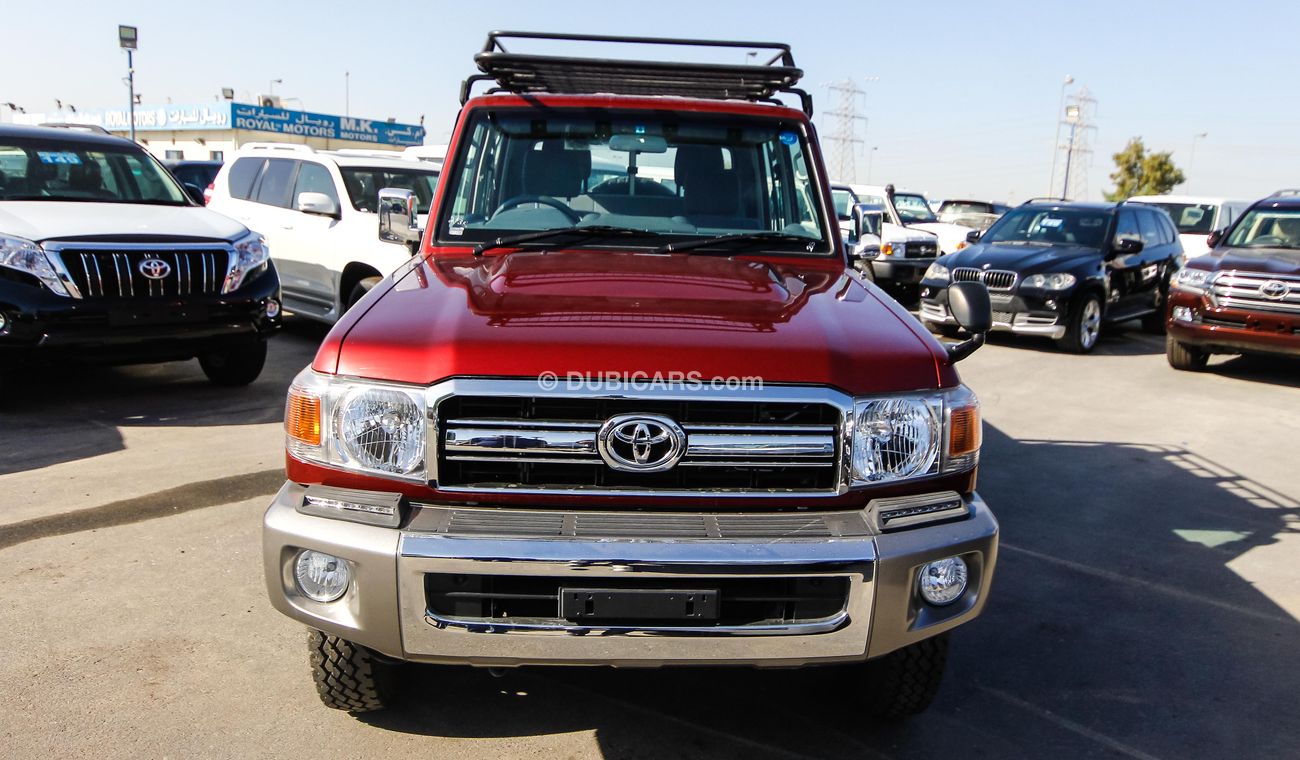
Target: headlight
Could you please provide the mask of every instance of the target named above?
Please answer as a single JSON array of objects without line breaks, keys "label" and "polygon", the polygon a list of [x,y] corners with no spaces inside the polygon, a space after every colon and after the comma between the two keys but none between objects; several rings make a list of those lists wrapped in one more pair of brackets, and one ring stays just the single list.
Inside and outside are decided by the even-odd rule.
[{"label": "headlight", "polygon": [[896,255],[900,257],[905,257],[906,253],[906,247],[904,243],[886,242],[881,245],[881,255],[888,256]]},{"label": "headlight", "polygon": [[940,282],[948,282],[950,278],[950,273],[947,267],[935,261],[928,267],[923,277],[926,280],[934,280]]},{"label": "headlight", "polygon": [[36,277],[46,286],[55,293],[65,297],[70,295],[44,250],[37,243],[20,238],[0,236],[0,266],[21,271]]},{"label": "headlight", "polygon": [[427,411],[424,388],[346,380],[319,374],[307,368],[296,377],[288,393],[285,418],[287,450],[294,458],[348,470],[422,482],[425,478],[426,425]]},{"label": "headlight", "polygon": [[1053,273],[1051,274],[1036,274],[1025,278],[1022,284],[1024,287],[1058,291],[1067,289],[1076,285],[1077,279],[1074,275],[1066,273]]},{"label": "headlight", "polygon": [[1208,270],[1189,268],[1183,268],[1178,271],[1172,282],[1173,286],[1185,291],[1198,294],[1205,294],[1214,281],[1216,273]]},{"label": "headlight", "polygon": [[970,469],[977,463],[981,437],[978,401],[970,390],[962,386],[950,391],[924,395],[908,395],[856,400],[852,423],[852,475],[854,485],[865,485]]},{"label": "headlight", "polygon": [[264,238],[256,233],[251,233],[233,244],[236,252],[236,260],[224,284],[223,293],[231,293],[265,269],[269,258],[269,250]]}]

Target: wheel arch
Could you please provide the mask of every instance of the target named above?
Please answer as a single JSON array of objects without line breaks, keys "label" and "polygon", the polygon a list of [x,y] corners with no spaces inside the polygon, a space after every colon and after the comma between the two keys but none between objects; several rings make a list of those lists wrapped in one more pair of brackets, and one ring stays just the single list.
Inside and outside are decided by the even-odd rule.
[{"label": "wheel arch", "polygon": [[372,265],[366,263],[353,261],[347,264],[344,268],[339,279],[338,300],[341,307],[346,307],[349,296],[357,284],[370,277],[383,277],[382,273]]}]

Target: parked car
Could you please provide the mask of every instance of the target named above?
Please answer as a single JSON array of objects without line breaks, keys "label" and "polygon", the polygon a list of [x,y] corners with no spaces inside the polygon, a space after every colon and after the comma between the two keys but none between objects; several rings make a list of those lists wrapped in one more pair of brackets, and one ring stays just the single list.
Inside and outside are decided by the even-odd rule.
[{"label": "parked car", "polygon": [[853,191],[859,202],[883,205],[889,211],[889,223],[934,234],[937,238],[941,255],[953,253],[967,246],[966,238],[973,228],[968,226],[942,222],[937,217],[923,194],[904,190],[896,190],[893,185],[878,186],[850,184],[849,188]]},{"label": "parked car", "polygon": [[214,181],[224,161],[212,160],[168,160],[163,163],[178,181],[184,185],[197,187],[203,194],[205,204],[210,199]]},{"label": "parked car", "polygon": [[250,384],[260,373],[266,356],[266,341],[280,326],[279,282],[262,237],[240,224],[200,206],[151,155],[131,141],[94,131],[0,125],[0,377],[36,363],[88,362],[118,364],[183,360],[197,357],[208,378],[220,385]]},{"label": "parked car", "polygon": [[939,221],[984,231],[994,223],[1000,216],[1008,211],[1010,207],[1004,204],[972,200],[944,200],[936,213]]},{"label": "parked car", "polygon": [[1300,196],[1272,196],[1250,206],[1229,228],[1209,233],[1210,254],[1193,259],[1175,275],[1170,292],[1166,342],[1168,363],[1178,370],[1203,370],[1211,353],[1300,355]]},{"label": "parked car", "polygon": [[855,204],[850,215],[852,224],[848,234],[845,238],[846,249],[851,265],[871,281],[875,281],[873,262],[880,256],[885,212],[883,207],[871,204]]},{"label": "parked car", "polygon": [[831,186],[833,201],[842,235],[850,235],[853,229],[853,207],[868,206],[883,211],[879,254],[871,263],[870,269],[875,280],[899,294],[904,301],[914,298],[916,286],[925,270],[940,253],[938,238],[934,233],[914,228],[898,223],[898,216],[884,197],[861,196],[849,185],[836,184]]},{"label": "parked car", "polygon": [[343,150],[318,152],[309,146],[280,143],[256,143],[244,145],[216,178],[209,206],[265,234],[281,276],[286,308],[295,314],[331,324],[385,276],[404,263],[410,254],[378,240],[378,191],[384,187],[406,188],[415,193],[418,214],[426,214],[433,197],[439,172],[431,163],[390,151]]},{"label": "parked car", "polygon": [[1251,205],[1250,201],[1221,198],[1178,195],[1152,195],[1130,197],[1129,202],[1150,204],[1164,209],[1170,216],[1179,233],[1185,256],[1190,259],[1209,253],[1208,235],[1213,231],[1227,228]]},{"label": "parked car", "polygon": [[[380,235],[419,252],[333,327],[313,362],[290,386],[286,418],[288,480],[264,516],[264,558],[269,595],[275,608],[306,625],[317,692],[327,706],[353,711],[381,709],[399,696],[387,688],[403,661],[502,667],[528,665],[841,665],[862,714],[903,715],[923,710],[938,689],[950,631],[978,616],[988,598],[997,552],[997,522],[975,489],[980,433],[977,401],[953,368],[980,340],[945,348],[869,282],[851,275],[831,207],[807,94],[788,90],[801,75],[787,46],[776,46],[772,64],[740,67],[675,61],[670,77],[659,62],[515,53],[529,42],[495,31],[475,62],[498,89],[473,98],[469,79],[448,152],[449,175],[422,231],[411,189],[381,190]],[[988,293],[976,283],[957,283],[948,297],[956,317],[978,334],[988,327]],[[664,44],[664,39],[547,36],[553,50],[561,43]],[[637,172],[644,163],[666,170],[680,193],[657,193]],[[587,183],[596,157],[622,165],[605,189]],[[801,98],[802,110],[769,102],[774,95]]]},{"label": "parked car", "polygon": [[920,320],[942,333],[955,334],[957,327],[946,306],[946,287],[950,282],[979,281],[988,287],[992,301],[993,329],[1050,337],[1064,350],[1080,353],[1092,352],[1104,324],[1140,318],[1145,329],[1155,332],[1163,330],[1165,301],[1170,277],[1182,264],[1182,249],[1169,215],[1154,207],[1127,203],[1031,202],[1006,212],[986,233],[971,233],[971,247],[940,259],[928,270],[922,283]]}]

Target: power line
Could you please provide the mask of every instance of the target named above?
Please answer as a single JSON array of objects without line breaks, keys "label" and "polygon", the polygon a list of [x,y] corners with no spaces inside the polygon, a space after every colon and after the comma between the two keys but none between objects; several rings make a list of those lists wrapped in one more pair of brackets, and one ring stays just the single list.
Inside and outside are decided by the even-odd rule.
[{"label": "power line", "polygon": [[[865,107],[865,90],[850,78],[843,81],[827,85],[827,89],[835,95],[836,108],[825,113],[834,120],[831,132],[827,139],[833,176],[838,181],[857,182],[856,159],[864,144],[868,119],[859,109]],[[867,81],[875,81],[876,77],[869,77]],[[858,131],[861,124],[861,135]]]},{"label": "power line", "polygon": [[1065,153],[1064,175],[1062,180],[1060,197],[1082,200],[1088,196],[1088,171],[1091,167],[1092,153],[1092,138],[1097,128],[1094,122],[1097,102],[1086,86],[1069,96],[1059,125],[1068,132],[1065,143],[1058,146],[1058,151],[1063,149]]}]

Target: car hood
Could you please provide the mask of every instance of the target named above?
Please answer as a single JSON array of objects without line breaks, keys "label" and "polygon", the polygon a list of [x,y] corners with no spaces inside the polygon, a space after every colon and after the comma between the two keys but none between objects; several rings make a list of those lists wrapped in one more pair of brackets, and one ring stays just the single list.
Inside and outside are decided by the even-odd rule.
[{"label": "car hood", "polygon": [[37,201],[0,201],[0,232],[40,242],[46,240],[91,237],[159,236],[232,240],[246,233],[246,228],[236,221],[203,207],[115,203],[96,203]]},{"label": "car hood", "polygon": [[350,313],[326,339],[314,365],[319,371],[424,384],[455,376],[557,377],[618,375],[669,380],[757,377],[763,382],[831,385],[852,393],[924,389],[958,382],[938,343],[899,306],[834,262],[780,263],[684,254],[662,255],[586,251],[522,252],[478,258],[437,256],[418,260],[358,317]]},{"label": "car hood", "polygon": [[882,224],[883,240],[890,242],[937,242],[937,234],[919,229],[916,225],[905,226],[886,222]]},{"label": "car hood", "polygon": [[954,224],[939,222],[929,222],[927,223],[912,223],[908,225],[911,229],[921,230],[932,233],[939,239],[941,250],[945,252],[953,252],[960,249],[965,242],[968,234],[976,228]]},{"label": "car hood", "polygon": [[1300,276],[1300,250],[1286,249],[1255,249],[1219,248],[1197,259],[1198,266],[1218,270],[1239,270],[1278,275]]},{"label": "car hood", "polygon": [[1099,261],[1102,255],[1096,249],[1071,245],[1040,246],[1034,245],[1014,245],[977,243],[957,253],[946,257],[942,263],[950,268],[967,267],[1014,271],[1024,275],[1068,270],[1086,261]]},{"label": "car hood", "polygon": [[1179,233],[1179,240],[1183,249],[1185,258],[1190,258],[1202,256],[1209,252],[1207,234],[1185,233]]}]

